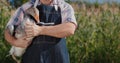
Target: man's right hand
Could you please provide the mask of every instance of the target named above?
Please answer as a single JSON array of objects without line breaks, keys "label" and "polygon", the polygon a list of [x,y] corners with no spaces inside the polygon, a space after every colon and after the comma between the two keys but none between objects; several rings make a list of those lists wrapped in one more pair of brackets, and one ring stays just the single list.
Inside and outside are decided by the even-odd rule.
[{"label": "man's right hand", "polygon": [[15,46],[25,48],[29,46],[31,44],[31,40],[25,39],[28,37],[21,37],[23,38],[16,39],[14,42]]},{"label": "man's right hand", "polygon": [[[6,38],[7,42],[14,46],[19,47],[25,48],[31,44],[31,39],[27,39],[29,38],[25,36],[26,37],[19,38],[17,39],[10,35],[8,30],[5,30],[4,36],[5,34],[5,40]],[[33,37],[28,37],[31,38]]]}]

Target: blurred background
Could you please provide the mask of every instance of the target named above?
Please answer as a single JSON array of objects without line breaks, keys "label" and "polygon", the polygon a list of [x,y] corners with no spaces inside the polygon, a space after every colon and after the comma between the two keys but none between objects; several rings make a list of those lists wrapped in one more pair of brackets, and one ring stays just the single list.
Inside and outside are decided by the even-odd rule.
[{"label": "blurred background", "polygon": [[[78,23],[78,27],[74,36],[71,36],[67,38],[67,44],[70,55],[70,59],[71,63],[120,63],[120,59],[119,61],[120,55],[120,0],[66,0],[66,2],[70,3],[73,7],[75,11],[75,15]],[[8,21],[9,20],[11,15],[13,15],[16,9],[23,4],[29,0],[0,0],[0,63],[15,63],[11,57],[12,56],[7,56],[10,48],[10,45],[5,41],[4,36],[4,32],[5,26]]]}]

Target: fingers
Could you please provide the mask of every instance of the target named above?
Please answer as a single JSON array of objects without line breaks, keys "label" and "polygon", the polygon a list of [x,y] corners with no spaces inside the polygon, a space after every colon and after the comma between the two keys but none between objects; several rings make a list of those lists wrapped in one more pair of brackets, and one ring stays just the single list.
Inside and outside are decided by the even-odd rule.
[{"label": "fingers", "polygon": [[39,26],[34,23],[31,24],[27,22],[25,26],[25,29],[26,35],[29,39],[29,37],[33,37],[39,35],[40,26]]},{"label": "fingers", "polygon": [[28,29],[25,29],[26,34],[26,38],[27,36],[28,38],[34,36],[33,31]]},{"label": "fingers", "polygon": [[[23,42],[24,47],[28,47],[31,43],[31,40],[24,40],[24,44]],[[26,37],[26,39],[27,39],[27,38]]]},{"label": "fingers", "polygon": [[21,47],[24,48],[28,47],[31,43],[31,40],[25,40],[26,37],[22,37],[22,40],[21,38],[16,40],[15,44],[16,44],[17,47]]},{"label": "fingers", "polygon": [[26,35],[27,37],[31,37],[34,36],[33,25],[34,24],[26,23],[25,29]]}]

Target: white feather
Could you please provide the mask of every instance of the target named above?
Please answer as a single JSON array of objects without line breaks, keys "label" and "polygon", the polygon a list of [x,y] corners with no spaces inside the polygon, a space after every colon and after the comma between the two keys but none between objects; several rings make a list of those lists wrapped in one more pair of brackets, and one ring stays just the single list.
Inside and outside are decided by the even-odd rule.
[{"label": "white feather", "polygon": [[22,56],[25,51],[26,48],[24,48],[12,46],[12,47],[9,52],[11,54],[9,55],[14,55],[19,57]]}]

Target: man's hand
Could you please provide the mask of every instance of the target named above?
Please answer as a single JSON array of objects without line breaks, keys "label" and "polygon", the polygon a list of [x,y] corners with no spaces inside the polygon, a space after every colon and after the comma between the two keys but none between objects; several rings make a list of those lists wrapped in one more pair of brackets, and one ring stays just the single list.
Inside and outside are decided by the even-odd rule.
[{"label": "man's hand", "polygon": [[34,37],[39,35],[41,30],[42,30],[42,27],[37,25],[34,23],[30,22],[26,22],[25,29],[26,35],[29,39],[29,37]]},{"label": "man's hand", "polygon": [[31,40],[26,40],[27,37],[21,37],[23,38],[16,39],[14,42],[15,46],[24,48],[28,47],[31,43]]}]

